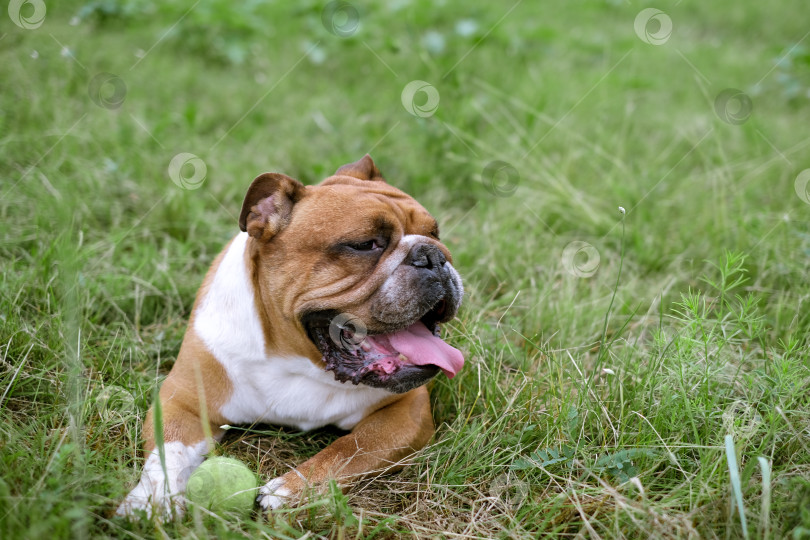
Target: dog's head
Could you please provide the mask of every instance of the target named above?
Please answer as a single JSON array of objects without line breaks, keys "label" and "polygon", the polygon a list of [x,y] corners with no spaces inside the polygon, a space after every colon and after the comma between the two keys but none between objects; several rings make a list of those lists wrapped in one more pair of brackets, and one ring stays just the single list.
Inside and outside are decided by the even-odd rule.
[{"label": "dog's head", "polygon": [[253,238],[248,252],[256,272],[257,294],[266,334],[276,350],[306,356],[334,373],[337,380],[404,392],[425,383],[441,370],[452,378],[464,364],[462,354],[439,338],[439,325],[454,318],[461,303],[464,290],[448,249],[440,242],[437,222],[417,201],[385,181],[369,155],[338,170],[318,186],[308,186],[279,173],[265,173],[254,180],[247,193],[240,217],[240,228]]}]

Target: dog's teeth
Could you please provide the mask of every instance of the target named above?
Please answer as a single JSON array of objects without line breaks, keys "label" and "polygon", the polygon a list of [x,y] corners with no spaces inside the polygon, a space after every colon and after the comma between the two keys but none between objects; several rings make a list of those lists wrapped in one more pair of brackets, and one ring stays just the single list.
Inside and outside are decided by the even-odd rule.
[{"label": "dog's teeth", "polygon": [[398,358],[399,361],[403,362],[407,362],[408,359],[404,354],[400,353],[397,358]]}]

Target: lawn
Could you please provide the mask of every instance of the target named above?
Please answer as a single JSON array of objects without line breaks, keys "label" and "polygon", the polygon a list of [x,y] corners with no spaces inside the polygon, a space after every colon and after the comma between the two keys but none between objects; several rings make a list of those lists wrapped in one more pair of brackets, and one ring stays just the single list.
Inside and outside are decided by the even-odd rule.
[{"label": "lawn", "polygon": [[[651,5],[619,0],[547,3],[402,0],[386,3],[101,0],[86,2],[12,1],[0,26],[0,538],[163,537],[348,537],[810,538],[810,45],[805,2],[668,1]],[[243,519],[213,519],[195,513],[171,523],[125,522],[112,513],[138,477],[141,421],[178,350],[196,290],[215,255],[235,233],[244,191],[258,172],[278,171],[312,184],[369,151],[389,182],[411,193],[436,216],[467,290],[460,317],[443,328],[449,342],[464,351],[468,364],[454,380],[439,376],[431,388],[437,435],[405,471],[313,497],[306,506]],[[305,433],[264,426],[230,432],[215,452],[239,458],[267,480],[309,457],[339,436],[333,429]]]}]

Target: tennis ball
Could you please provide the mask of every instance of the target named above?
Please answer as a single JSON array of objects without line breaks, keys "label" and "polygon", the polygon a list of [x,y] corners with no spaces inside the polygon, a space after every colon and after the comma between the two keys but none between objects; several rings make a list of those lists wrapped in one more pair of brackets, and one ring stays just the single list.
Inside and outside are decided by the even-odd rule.
[{"label": "tennis ball", "polygon": [[193,503],[208,509],[217,514],[230,513],[247,514],[252,510],[257,493],[257,479],[253,472],[243,463],[237,459],[225,457],[212,457],[203,462],[191,475],[188,481],[186,491],[186,498]]}]

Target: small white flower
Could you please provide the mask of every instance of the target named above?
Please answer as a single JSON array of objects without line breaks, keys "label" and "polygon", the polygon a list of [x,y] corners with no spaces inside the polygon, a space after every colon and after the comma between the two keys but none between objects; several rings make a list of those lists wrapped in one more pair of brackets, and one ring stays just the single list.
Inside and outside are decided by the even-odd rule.
[{"label": "small white flower", "polygon": [[602,373],[610,374],[611,375],[615,375],[615,371],[609,368],[603,368],[602,371]]},{"label": "small white flower", "polygon": [[432,54],[437,55],[443,53],[446,47],[445,37],[440,33],[434,30],[428,30],[423,36],[421,42],[423,46]]},{"label": "small white flower", "polygon": [[455,30],[457,34],[463,37],[468,37],[474,34],[478,29],[478,24],[475,20],[469,19],[465,19],[457,22],[455,26]]},{"label": "small white flower", "polygon": [[310,42],[306,42],[302,44],[302,48],[306,51],[309,59],[313,64],[318,65],[322,64],[326,60],[327,56],[325,50],[317,45]]},{"label": "small white flower", "polygon": [[625,215],[626,211],[624,207],[620,206],[618,208],[619,212],[623,215]]}]

